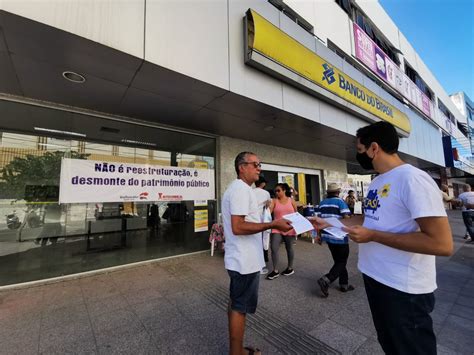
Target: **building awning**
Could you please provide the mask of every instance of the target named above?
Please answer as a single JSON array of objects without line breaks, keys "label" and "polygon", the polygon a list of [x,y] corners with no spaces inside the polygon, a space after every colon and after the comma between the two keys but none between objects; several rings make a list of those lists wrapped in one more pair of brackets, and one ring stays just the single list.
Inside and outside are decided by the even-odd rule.
[{"label": "building awning", "polygon": [[334,104],[342,106],[344,110],[349,110],[370,121],[373,114],[378,120],[385,120],[397,127],[402,136],[408,136],[411,130],[411,126],[407,115],[352,78],[343,71],[318,55],[291,37],[250,8],[246,15],[246,63],[301,89],[313,95],[330,101]]}]

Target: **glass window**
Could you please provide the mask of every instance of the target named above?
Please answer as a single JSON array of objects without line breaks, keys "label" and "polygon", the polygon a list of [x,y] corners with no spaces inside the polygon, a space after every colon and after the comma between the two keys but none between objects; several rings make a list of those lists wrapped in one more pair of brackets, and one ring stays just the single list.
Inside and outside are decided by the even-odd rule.
[{"label": "glass window", "polygon": [[[75,203],[59,204],[61,164],[64,158],[169,166],[174,162],[178,166],[186,168],[215,169],[215,142],[213,138],[113,121],[83,115],[79,118],[68,112],[59,122],[76,119],[88,128],[87,137],[80,141],[75,137],[62,137],[58,134],[47,136],[34,134],[34,127],[45,127],[40,117],[49,117],[48,111],[54,111],[42,107],[24,111],[34,115],[22,123],[20,109],[17,130],[30,130],[24,134],[12,133],[6,130],[0,132],[0,286],[80,272],[139,261],[203,250],[208,248],[209,231],[195,232],[194,213],[194,200],[174,201],[159,201],[158,197],[135,201]],[[207,229],[216,221],[216,200],[209,200],[206,206],[197,209],[207,209]],[[121,143],[121,135],[117,131],[127,132],[134,136],[137,146]],[[105,126],[116,129],[106,138],[100,128]],[[156,146],[143,146],[139,142],[154,142]],[[30,127],[24,127],[25,122],[30,122]],[[67,131],[80,131],[71,127]],[[55,110],[52,115],[60,115]]]}]

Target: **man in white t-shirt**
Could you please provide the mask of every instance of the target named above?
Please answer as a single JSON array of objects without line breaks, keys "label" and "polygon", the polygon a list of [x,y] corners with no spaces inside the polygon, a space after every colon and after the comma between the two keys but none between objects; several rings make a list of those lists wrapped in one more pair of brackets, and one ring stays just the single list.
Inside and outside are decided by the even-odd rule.
[{"label": "man in white t-shirt", "polygon": [[[436,354],[436,339],[430,314],[434,307],[434,291],[436,287],[435,255],[448,256],[452,254],[453,246],[451,231],[438,187],[430,176],[421,170],[403,162],[397,154],[399,141],[395,128],[390,123],[381,121],[359,129],[357,133],[357,160],[364,169],[376,171],[379,175],[371,182],[363,205],[365,216],[356,216],[342,222],[349,226],[344,229],[353,241],[360,243],[358,268],[363,274],[366,292],[379,341],[386,354]],[[320,219],[313,223],[320,228],[328,227]]]},{"label": "man in white t-shirt", "polygon": [[458,196],[458,200],[462,201],[462,212],[463,220],[467,230],[469,237],[466,238],[468,243],[474,243],[474,192],[471,191],[471,185],[463,185],[463,192]]},{"label": "man in white t-shirt", "polygon": [[221,210],[226,241],[224,262],[230,278],[230,301],[228,314],[229,322],[230,355],[240,355],[246,353],[258,353],[257,349],[243,347],[243,341],[245,326],[246,314],[255,312],[257,307],[260,272],[264,266],[263,248],[261,231],[274,228],[285,231],[292,229],[289,220],[281,219],[267,223],[261,223],[261,216],[254,191],[250,186],[258,180],[261,169],[260,159],[252,152],[242,152],[237,155],[234,164],[238,178],[232,182],[223,195]]}]

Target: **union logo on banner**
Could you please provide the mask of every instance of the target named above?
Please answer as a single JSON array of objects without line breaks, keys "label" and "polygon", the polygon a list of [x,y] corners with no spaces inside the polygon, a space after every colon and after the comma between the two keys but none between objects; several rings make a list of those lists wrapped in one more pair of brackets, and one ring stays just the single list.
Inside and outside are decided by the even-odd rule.
[{"label": "union logo on banner", "polygon": [[149,193],[147,192],[143,192],[139,194],[139,199],[142,200],[147,200],[148,198]]}]

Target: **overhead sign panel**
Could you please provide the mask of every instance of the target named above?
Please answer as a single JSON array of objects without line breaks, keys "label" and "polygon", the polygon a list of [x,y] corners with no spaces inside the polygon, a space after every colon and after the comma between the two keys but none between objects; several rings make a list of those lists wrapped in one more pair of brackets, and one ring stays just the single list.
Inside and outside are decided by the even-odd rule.
[{"label": "overhead sign panel", "polygon": [[[346,101],[371,114],[394,125],[406,136],[410,133],[411,127],[407,115],[346,74],[339,68],[322,58],[271,23],[250,8],[247,12],[246,23],[247,29],[246,33],[247,51],[246,63],[254,66],[280,78],[286,77],[283,79],[301,88],[302,81],[306,80],[332,93]],[[298,77],[283,74],[275,64],[296,74]],[[256,61],[255,53],[268,58],[271,62]]]},{"label": "overhead sign panel", "polygon": [[372,40],[355,22],[353,26],[355,49],[356,57],[364,63],[367,67],[400,93],[428,117],[432,118],[433,113],[431,100],[411,81],[409,77],[402,72],[399,68]]}]

